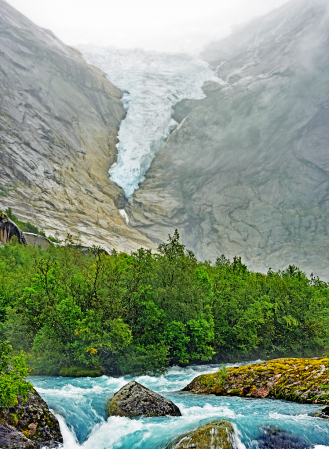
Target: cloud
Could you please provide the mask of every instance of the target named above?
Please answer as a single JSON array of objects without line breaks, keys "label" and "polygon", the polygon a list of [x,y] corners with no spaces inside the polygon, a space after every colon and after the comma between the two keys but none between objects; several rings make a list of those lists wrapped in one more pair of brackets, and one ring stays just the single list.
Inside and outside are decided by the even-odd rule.
[{"label": "cloud", "polygon": [[156,0],[96,0],[28,0],[6,0],[40,26],[50,29],[67,44],[74,45],[81,43],[130,48],[139,47],[150,50],[182,52],[183,51],[198,52],[210,41],[221,37],[229,33],[232,26],[250,19],[255,16],[264,14],[272,9],[286,3],[287,0],[232,0],[216,0]]}]

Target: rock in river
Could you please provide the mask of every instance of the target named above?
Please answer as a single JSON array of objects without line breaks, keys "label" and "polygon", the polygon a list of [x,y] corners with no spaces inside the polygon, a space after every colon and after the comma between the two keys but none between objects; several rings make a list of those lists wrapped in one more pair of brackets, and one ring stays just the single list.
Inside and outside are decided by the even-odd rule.
[{"label": "rock in river", "polygon": [[210,448],[215,449],[232,449],[237,447],[234,430],[231,423],[225,420],[220,420],[208,423],[180,437],[173,442],[169,444],[168,449],[206,449]]},{"label": "rock in river", "polygon": [[155,392],[134,381],[135,382],[130,382],[120,389],[108,402],[108,415],[111,416],[115,415],[118,416],[135,417],[143,415],[148,417],[169,415],[172,416],[181,416],[181,413],[179,409],[174,403]]},{"label": "rock in river", "polygon": [[35,390],[34,392],[23,404],[20,397],[17,405],[0,412],[0,448],[4,447],[7,449],[28,449],[41,448],[45,446],[50,447],[57,447],[63,440],[58,422],[56,418],[50,411],[46,403]]}]

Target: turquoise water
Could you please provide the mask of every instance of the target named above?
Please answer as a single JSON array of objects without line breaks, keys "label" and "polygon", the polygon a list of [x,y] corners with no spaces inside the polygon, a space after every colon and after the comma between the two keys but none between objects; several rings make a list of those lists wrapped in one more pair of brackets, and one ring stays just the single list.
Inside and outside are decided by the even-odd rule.
[{"label": "turquoise water", "polygon": [[[129,376],[117,378],[104,376],[96,379],[87,378],[31,377],[32,382],[37,390],[56,414],[59,420],[64,439],[64,449],[113,449],[117,448],[128,449],[134,448],[147,449],[163,448],[172,439],[202,423],[224,417],[232,422],[236,431],[236,449],[257,449],[257,441],[264,425],[273,425],[302,439],[307,447],[319,449],[329,448],[329,421],[309,416],[321,408],[316,405],[296,404],[277,400],[218,397],[211,395],[198,395],[178,391],[191,381],[198,374],[216,372],[220,365],[207,365],[184,368],[175,367],[170,369],[167,375],[159,377],[144,376],[136,377]],[[147,418],[131,419],[119,417],[106,418],[105,409],[107,398],[132,379],[170,399],[178,405],[182,413],[182,417]]]}]

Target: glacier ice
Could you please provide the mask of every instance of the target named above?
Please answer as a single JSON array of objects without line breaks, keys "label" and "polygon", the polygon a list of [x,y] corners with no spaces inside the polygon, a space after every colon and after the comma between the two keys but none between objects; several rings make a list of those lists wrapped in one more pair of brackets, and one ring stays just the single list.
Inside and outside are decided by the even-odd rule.
[{"label": "glacier ice", "polygon": [[125,191],[125,195],[128,199],[138,187],[156,154],[163,145],[169,134],[174,130],[177,123],[171,119],[172,106],[184,98],[193,99],[201,99],[205,96],[201,88],[204,82],[208,80],[220,81],[207,63],[193,55],[151,52],[138,49],[132,50],[107,47],[85,46],[78,46],[86,61],[102,69],[109,80],[123,91],[123,103],[128,115],[120,126],[117,161],[110,169],[110,178]]}]

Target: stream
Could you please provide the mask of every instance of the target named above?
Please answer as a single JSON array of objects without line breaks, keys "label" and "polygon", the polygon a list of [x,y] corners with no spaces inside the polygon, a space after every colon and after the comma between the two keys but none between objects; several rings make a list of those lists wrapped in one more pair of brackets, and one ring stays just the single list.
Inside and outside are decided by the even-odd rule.
[{"label": "stream", "polygon": [[[39,393],[57,415],[64,439],[64,449],[113,449],[117,448],[162,449],[170,441],[181,434],[192,429],[201,424],[217,419],[228,419],[233,423],[236,433],[236,449],[255,449],[259,447],[257,442],[263,427],[269,425],[275,426],[301,439],[303,443],[299,448],[329,449],[329,420],[311,417],[322,407],[315,405],[298,404],[279,400],[261,399],[248,399],[237,397],[218,397],[214,395],[199,395],[179,391],[199,374],[217,372],[221,365],[203,365],[184,368],[176,367],[170,368],[167,374],[159,377],[145,376],[134,377],[130,376],[121,377],[79,378],[47,377],[29,377]],[[131,419],[123,417],[106,417],[105,409],[108,398],[131,380],[135,380],[171,400],[181,409],[182,417],[168,417]],[[241,363],[227,366],[244,365]]]}]

